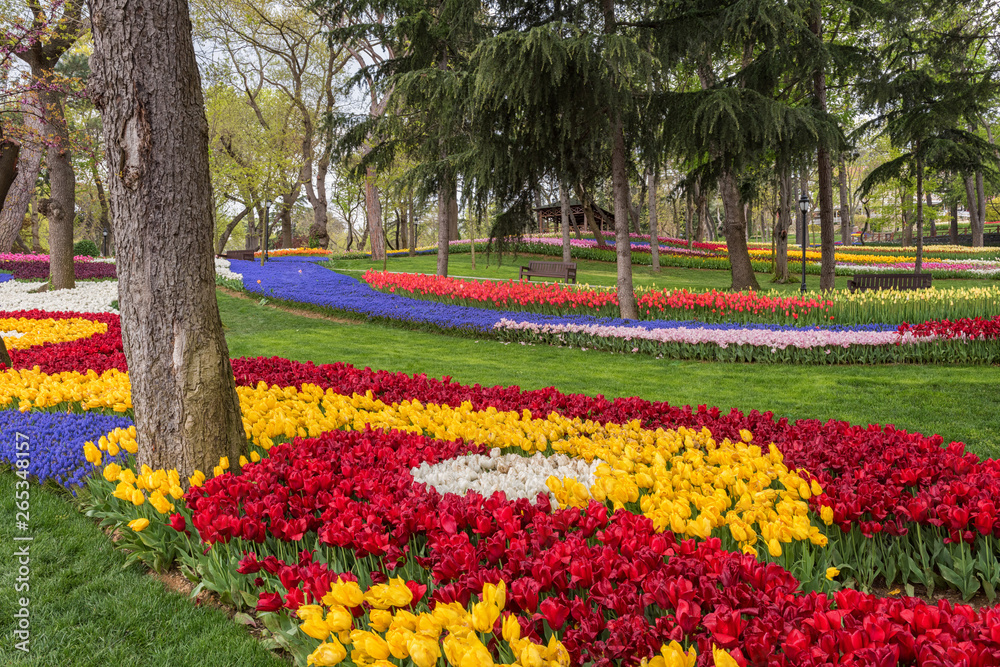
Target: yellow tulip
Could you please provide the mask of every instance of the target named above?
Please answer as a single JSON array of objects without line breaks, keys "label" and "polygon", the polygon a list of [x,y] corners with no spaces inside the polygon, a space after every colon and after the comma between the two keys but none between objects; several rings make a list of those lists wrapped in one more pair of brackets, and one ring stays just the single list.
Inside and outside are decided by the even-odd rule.
[{"label": "yellow tulip", "polygon": [[321,641],[325,640],[330,636],[331,632],[328,626],[320,614],[319,616],[310,616],[299,626],[300,630],[311,637]]},{"label": "yellow tulip", "polygon": [[834,567],[829,567],[826,571],[826,577],[828,580],[832,580],[840,574],[840,570]]},{"label": "yellow tulip", "polygon": [[347,652],[343,645],[336,639],[332,639],[328,642],[325,642],[319,645],[307,658],[307,665],[321,667],[330,667],[340,664],[347,656]]},{"label": "yellow tulip", "polygon": [[115,463],[110,463],[103,469],[103,477],[110,482],[118,481],[122,468]]},{"label": "yellow tulip", "polygon": [[339,605],[349,608],[353,608],[361,605],[365,601],[364,593],[355,581],[344,581],[338,578],[338,580],[332,584],[329,592],[323,597],[322,602],[328,606]]},{"label": "yellow tulip", "polygon": [[[354,628],[354,618],[350,611],[344,606],[335,604],[328,609],[326,617],[326,624],[332,633],[348,632]],[[324,604],[328,604],[326,596],[323,599]]]},{"label": "yellow tulip", "polygon": [[715,667],[739,667],[739,664],[728,652],[713,645],[713,655]]},{"label": "yellow tulip", "polygon": [[150,524],[149,520],[145,518],[138,518],[133,520],[128,523],[129,528],[136,532],[140,532],[146,529]]},{"label": "yellow tulip", "polygon": [[369,615],[369,624],[374,631],[383,633],[389,628],[393,618],[392,613],[386,610],[372,609]]},{"label": "yellow tulip", "polygon": [[510,614],[504,618],[502,625],[502,636],[504,640],[510,643],[520,639],[521,631],[520,625],[517,619],[513,614]]},{"label": "yellow tulip", "polygon": [[437,640],[419,635],[411,635],[406,644],[406,648],[410,658],[416,667],[434,667],[441,656],[441,651]]}]

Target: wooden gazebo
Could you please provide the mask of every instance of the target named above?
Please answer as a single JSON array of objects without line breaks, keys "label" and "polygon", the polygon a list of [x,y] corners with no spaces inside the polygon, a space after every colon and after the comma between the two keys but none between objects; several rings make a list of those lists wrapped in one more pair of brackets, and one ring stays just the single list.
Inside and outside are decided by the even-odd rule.
[{"label": "wooden gazebo", "polygon": [[[535,208],[538,218],[538,233],[547,233],[551,224],[552,231],[559,231],[561,223],[561,203],[555,203]],[[614,217],[612,213],[594,203],[593,208],[595,221],[602,232],[614,230]],[[570,222],[572,226],[583,231],[587,231],[583,204],[578,200],[571,200],[570,205],[570,211],[571,215]]]}]

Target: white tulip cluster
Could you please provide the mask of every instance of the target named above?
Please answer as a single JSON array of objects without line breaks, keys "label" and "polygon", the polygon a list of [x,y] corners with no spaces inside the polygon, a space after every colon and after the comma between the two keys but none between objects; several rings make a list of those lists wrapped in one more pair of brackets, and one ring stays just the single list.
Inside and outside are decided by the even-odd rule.
[{"label": "white tulip cluster", "polygon": [[95,313],[100,312],[117,312],[110,304],[118,298],[118,281],[80,281],[73,289],[54,290],[32,293],[44,284],[39,282],[22,282],[11,280],[0,284],[0,310],[30,310],[35,309],[56,312],[62,311]]},{"label": "white tulip cluster", "polygon": [[217,275],[227,279],[242,280],[243,275],[230,270],[231,265],[229,260],[221,258],[215,258],[215,268]]},{"label": "white tulip cluster", "polygon": [[508,499],[525,498],[534,501],[540,493],[547,494],[554,509],[558,505],[545,483],[549,477],[576,479],[588,488],[594,484],[596,467],[604,462],[596,459],[591,463],[559,453],[548,456],[536,452],[531,458],[517,454],[501,454],[500,448],[493,448],[488,455],[470,455],[458,457],[431,465],[425,462],[410,471],[415,481],[427,484],[441,494],[453,493],[461,496],[472,490],[487,498],[501,490]]},{"label": "white tulip cluster", "polygon": [[[52,290],[34,293],[42,286],[42,282],[25,282],[10,280],[0,283],[0,310],[31,310],[35,309],[54,312],[64,311],[77,312],[106,312],[117,313],[116,309],[112,308],[111,303],[119,298],[117,280],[92,281],[80,281],[75,288],[64,290]],[[228,260],[216,258],[215,263],[216,272],[224,277],[241,280],[242,275],[229,270],[230,264]],[[113,261],[112,257],[103,261]]]}]

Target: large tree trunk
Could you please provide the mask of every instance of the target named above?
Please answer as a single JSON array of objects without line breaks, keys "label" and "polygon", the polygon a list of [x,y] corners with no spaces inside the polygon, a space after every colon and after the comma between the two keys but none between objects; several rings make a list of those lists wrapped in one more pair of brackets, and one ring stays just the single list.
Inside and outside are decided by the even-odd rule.
[{"label": "large tree trunk", "polygon": [[956,201],[952,203],[951,210],[951,217],[949,233],[950,238],[949,240],[951,245],[958,245],[958,202]]},{"label": "large tree trunk", "polygon": [[696,218],[697,222],[696,241],[700,243],[704,241],[708,226],[707,193],[703,192],[700,177],[694,184],[694,194],[696,209]]},{"label": "large tree trunk", "polygon": [[[328,220],[328,204],[326,188],[326,180],[329,164],[329,152],[325,151],[323,158],[317,161],[315,183],[305,183],[307,197],[313,209],[313,221],[310,227],[309,234],[310,242],[314,243],[323,248],[329,248],[330,238],[327,226]],[[287,247],[292,247],[293,241],[290,225],[286,233],[283,229],[283,244]]]},{"label": "large tree trunk", "polygon": [[778,181],[779,199],[777,220],[774,232],[775,246],[775,280],[779,283],[786,283],[790,280],[788,261],[788,232],[793,224],[792,213],[794,194],[791,175],[786,169],[783,173],[779,173]]},{"label": "large tree trunk", "polygon": [[687,248],[691,248],[693,244],[693,230],[694,206],[694,199],[691,193],[689,191],[686,196],[687,213],[686,217],[685,226],[687,244]]},{"label": "large tree trunk", "polygon": [[118,247],[119,307],[139,444],[138,460],[154,469],[177,469],[182,478],[197,470],[210,471],[224,455],[234,464],[247,448],[229,355],[216,299],[213,259],[212,203],[208,154],[208,131],[186,0],[169,0],[138,4],[124,0],[92,0],[94,51],[92,59],[93,100],[102,113],[104,138],[108,151],[112,219]]},{"label": "large tree trunk", "polygon": [[449,241],[460,240],[459,224],[459,211],[457,195],[457,182],[454,181],[448,208]]},{"label": "large tree trunk", "polygon": [[113,241],[113,234],[110,226],[109,209],[102,180],[97,166],[96,161],[91,161],[91,175],[94,180],[100,208],[100,236],[103,236],[106,231],[109,244]]},{"label": "large tree trunk", "polygon": [[416,227],[416,223],[412,193],[408,200],[408,216],[410,227],[410,231],[408,236],[409,240],[409,256],[415,256],[417,239]]},{"label": "large tree trunk", "polygon": [[562,253],[562,258],[563,262],[571,262],[570,224],[571,210],[568,195],[562,182],[559,183],[559,192],[561,208]]},{"label": "large tree trunk", "polygon": [[[21,150],[21,146],[5,139],[0,142],[0,209],[2,209],[5,200],[10,189],[14,182],[18,172],[17,167]],[[0,127],[0,139],[2,139],[2,127]]]},{"label": "large tree trunk", "polygon": [[923,162],[920,153],[920,141],[916,141],[916,251],[914,272],[919,274],[922,268],[923,242],[922,238],[923,233]]},{"label": "large tree trunk", "polygon": [[[820,214],[821,259],[820,290],[832,290],[835,286],[835,233],[833,207],[832,163],[829,147],[821,144],[817,150],[817,177]],[[814,71],[814,100],[819,110],[825,114],[827,108],[827,101],[825,69],[821,66]],[[822,42],[822,12],[821,5],[817,0],[813,5],[810,27],[816,38]]]},{"label": "large tree trunk", "polygon": [[976,194],[977,202],[976,211],[977,215],[975,221],[971,220],[972,246],[979,248],[984,247],[984,234],[986,210],[986,203],[984,187],[984,175],[981,169],[976,172]]},{"label": "large tree trunk", "polygon": [[401,207],[398,211],[398,220],[400,221],[397,225],[397,248],[400,250],[408,246],[408,232],[409,228],[408,217],[408,211],[405,207]]},{"label": "large tree trunk", "polygon": [[[929,221],[930,237],[937,237],[937,230],[936,217],[933,215]],[[930,208],[933,206],[932,195],[931,191],[925,194],[926,200],[926,205]]]},{"label": "large tree trunk", "polygon": [[853,228],[853,211],[848,194],[848,179],[845,156],[841,153],[839,161],[839,195],[841,226],[841,240],[843,245],[850,245]]},{"label": "large tree trunk", "polygon": [[728,171],[724,171],[719,179],[720,191],[725,211],[723,230],[726,239],[732,275],[731,290],[738,291],[749,289],[758,290],[759,288],[749,255],[746,237],[746,221],[744,217],[744,210],[735,175]]},{"label": "large tree trunk", "polygon": [[32,245],[31,249],[33,253],[38,254],[44,253],[40,241],[40,221],[37,209],[37,201],[33,200],[32,204],[29,207],[29,215],[31,226]]},{"label": "large tree trunk", "polygon": [[603,249],[607,249],[607,245],[604,240],[604,238],[599,226],[596,222],[593,206],[593,201],[588,192],[583,188],[581,184],[577,184],[576,188],[578,197],[582,204],[585,222],[587,226],[594,235],[598,248]]},{"label": "large tree trunk", "polygon": [[651,170],[648,175],[648,209],[652,271],[655,272],[660,272],[659,253],[659,243],[658,236],[659,232],[658,221],[657,199],[656,195],[658,183],[658,175],[655,170]]},{"label": "large tree trunk", "polygon": [[39,174],[43,150],[42,138],[43,128],[40,109],[36,98],[32,95],[22,103],[22,109],[31,140],[21,146],[17,164],[16,174],[4,199],[0,199],[2,206],[0,213],[0,252],[8,252],[12,249],[15,239],[20,233],[28,207],[34,196],[36,183]]},{"label": "large tree trunk", "polygon": [[50,272],[51,289],[69,289],[75,286],[73,254],[75,210],[75,175],[71,159],[69,134],[62,103],[62,95],[54,90],[43,89],[39,96],[45,115],[46,141],[48,145],[46,163],[48,168],[50,192],[46,213],[49,223]]},{"label": "large tree trunk", "polygon": [[905,248],[911,246],[913,242],[913,236],[912,231],[913,221],[912,210],[913,206],[912,195],[909,195],[904,192],[903,194],[901,212],[903,232],[903,239],[902,244]]},{"label": "large tree trunk", "polygon": [[638,319],[637,303],[633,285],[631,254],[631,241],[629,231],[629,208],[630,202],[624,133],[621,119],[618,110],[613,110],[612,115],[612,153],[611,160],[614,197],[615,231],[617,275],[616,285],[621,318],[626,319]]},{"label": "large tree trunk", "polygon": [[964,178],[967,200],[967,209],[969,213],[970,227],[970,231],[972,235],[972,244],[975,248],[975,230],[979,216],[978,208],[979,200],[976,188],[976,175],[971,175]]},{"label": "large tree trunk", "polygon": [[367,228],[371,241],[371,255],[373,260],[385,260],[385,241],[382,223],[382,212],[379,192],[377,187],[374,167],[367,167],[365,179],[365,207],[367,219]]},{"label": "large tree trunk", "polygon": [[437,213],[438,231],[437,266],[437,276],[448,276],[450,224],[449,226],[449,212],[452,189],[450,183],[446,180],[441,183],[438,193],[438,209]]}]

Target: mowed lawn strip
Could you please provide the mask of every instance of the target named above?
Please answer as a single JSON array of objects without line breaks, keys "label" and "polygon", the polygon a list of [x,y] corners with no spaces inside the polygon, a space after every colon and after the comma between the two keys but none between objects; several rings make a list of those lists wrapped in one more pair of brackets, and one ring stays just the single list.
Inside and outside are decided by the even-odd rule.
[{"label": "mowed lawn strip", "polygon": [[527,390],[553,386],[564,392],[612,397],[634,396],[681,405],[705,405],[728,409],[769,411],[795,419],[845,420],[855,424],[894,424],[899,428],[965,442],[969,450],[985,457],[1000,457],[1000,411],[996,410],[995,388],[1000,382],[999,367],[933,365],[846,366],[805,366],[676,361],[576,349],[511,344],[413,331],[372,324],[345,324],[291,314],[268,305],[219,293],[219,300],[231,356],[276,356],[319,363],[347,362],[356,366],[437,377],[448,376],[463,384],[518,385]]},{"label": "mowed lawn strip", "polygon": [[[277,667],[289,664],[269,651],[244,628],[217,608],[197,606],[188,597],[169,591],[137,563],[125,568],[125,554],[112,548],[112,539],[62,495],[32,483],[30,489],[29,531],[17,530],[13,509],[17,478],[12,471],[0,472],[0,496],[7,511],[0,526],[0,539],[6,551],[0,562],[0,609],[5,610],[0,621],[0,665],[72,665],[76,667],[114,667],[162,665],[200,667],[208,665],[237,665],[249,667]],[[13,615],[22,596],[29,599],[30,637],[28,654],[15,648]],[[15,591],[20,563],[12,554],[23,545],[29,544],[29,590]],[[14,542],[14,536],[32,535],[33,541]]]}]

